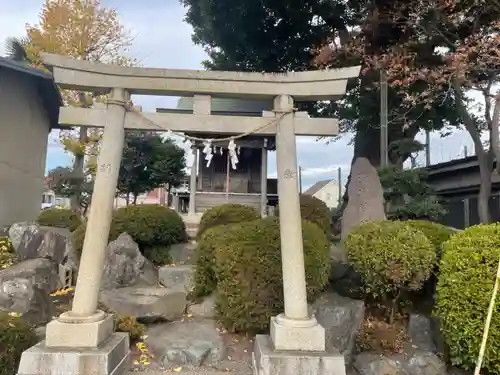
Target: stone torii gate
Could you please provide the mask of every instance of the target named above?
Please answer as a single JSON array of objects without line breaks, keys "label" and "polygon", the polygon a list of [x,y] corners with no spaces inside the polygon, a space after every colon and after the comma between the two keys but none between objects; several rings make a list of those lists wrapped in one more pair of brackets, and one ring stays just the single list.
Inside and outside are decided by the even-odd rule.
[{"label": "stone torii gate", "polygon": [[[348,79],[358,76],[360,67],[352,67],[343,69],[276,74],[136,68],[122,67],[71,59],[56,55],[43,55],[44,64],[52,67],[55,82],[63,89],[109,93],[106,108],[61,108],[59,120],[62,125],[68,125],[104,128],[94,188],[72,309],[46,325],[46,341],[23,353],[18,374],[29,375],[53,373],[81,374],[84,367],[89,374],[122,374],[127,371],[128,335],[121,333],[113,333],[113,319],[97,308],[120,163],[123,149],[125,128],[153,131],[173,131],[189,133],[238,134],[262,128],[256,135],[276,135],[278,185],[285,311],[272,319],[270,336],[257,336],[254,354],[254,373],[259,375],[322,374],[345,375],[344,360],[340,353],[325,350],[325,330],[308,311],[297,172],[296,135],[330,136],[338,134],[338,122],[334,119],[310,119],[307,113],[294,111],[294,101],[338,100],[344,95]],[[193,114],[163,113],[138,113],[127,109],[127,103],[133,94],[147,95],[195,96]],[[221,116],[211,115],[210,100],[211,95],[219,97],[274,99],[274,111],[263,113],[263,117]],[[263,127],[275,118],[275,122],[270,127]]]}]

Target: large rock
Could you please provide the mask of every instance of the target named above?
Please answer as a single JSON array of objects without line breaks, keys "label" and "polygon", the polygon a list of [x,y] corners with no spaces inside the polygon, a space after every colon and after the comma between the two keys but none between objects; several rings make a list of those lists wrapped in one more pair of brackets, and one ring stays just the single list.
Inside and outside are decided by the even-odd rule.
[{"label": "large rock", "polygon": [[196,255],[195,257],[196,249],[196,244],[193,240],[192,242],[177,244],[173,244],[169,249],[169,254],[172,260],[172,263],[178,265],[187,265],[194,264],[196,260]]},{"label": "large rock", "polygon": [[325,328],[327,345],[338,349],[345,357],[346,363],[350,363],[355,349],[355,344],[357,332],[363,322],[365,307],[362,301],[342,297],[334,293],[325,293],[318,298],[312,307],[318,322]]},{"label": "large rock", "polygon": [[33,285],[35,287],[44,291],[48,294],[60,288],[61,285],[56,264],[48,259],[29,259],[18,263],[6,269],[0,270],[0,283],[20,278],[29,280]]},{"label": "large rock", "polygon": [[386,356],[368,353],[362,353],[356,356],[354,360],[354,368],[362,375],[447,375],[446,365],[439,357],[432,353],[418,350],[409,353],[390,356]]},{"label": "large rock", "polygon": [[52,319],[55,313],[55,307],[49,295],[32,284],[31,280],[20,278],[13,279],[1,282],[0,287],[0,311],[21,314],[24,319],[34,325],[46,324]]},{"label": "large rock", "polygon": [[185,365],[199,366],[202,365],[214,365],[221,361],[225,358],[226,350],[222,337],[220,336],[215,322],[211,320],[204,320],[200,321],[192,320],[187,320],[182,322],[178,322],[161,325],[150,328],[146,342],[149,348],[162,365],[166,367]]},{"label": "large rock", "polygon": [[448,368],[448,370],[447,375],[472,375],[473,373],[473,371],[467,371],[460,369],[452,367],[450,368]]},{"label": "large rock", "polygon": [[209,296],[205,297],[201,303],[189,305],[187,309],[187,313],[192,316],[196,318],[214,318],[217,316],[215,306],[215,298],[214,294]]},{"label": "large rock", "polygon": [[407,334],[413,345],[417,346],[419,349],[439,354],[444,354],[444,340],[440,331],[439,320],[438,318],[430,317],[420,314],[410,314]]},{"label": "large rock", "polygon": [[133,316],[143,321],[148,321],[165,320],[172,321],[181,318],[186,310],[187,301],[185,293],[170,290],[165,288],[151,287],[129,287],[112,290],[102,290],[100,296],[100,302],[108,309],[123,315]]},{"label": "large rock", "polygon": [[40,258],[46,258],[51,260],[57,264],[67,265],[75,270],[78,270],[78,258],[73,246],[70,232],[66,229],[40,226],[36,224],[27,222],[13,224],[9,230],[9,235],[20,260]]},{"label": "large rock", "polygon": [[329,279],[330,280],[330,284],[333,290],[342,296],[357,299],[363,299],[362,284],[362,280],[359,274],[348,264],[347,257],[345,250],[341,244],[331,244],[330,251],[332,266]]},{"label": "large rock", "polygon": [[112,289],[130,286],[139,284],[144,285],[154,285],[158,283],[157,273],[153,266],[141,253],[137,244],[128,234],[122,233],[117,239],[109,243],[107,247],[107,255],[103,275],[102,283],[101,285],[102,289]]},{"label": "large rock", "polygon": [[194,286],[193,282],[194,272],[194,266],[189,265],[185,265],[177,266],[171,265],[173,266],[165,266],[161,267],[158,271],[159,282],[167,288],[188,293],[192,290]]},{"label": "large rock", "polygon": [[351,169],[351,175],[348,187],[348,202],[342,216],[342,230],[341,237],[344,241],[350,232],[360,224],[366,221],[373,221],[386,219],[384,207],[384,201],[383,191],[377,171],[366,158],[357,158],[354,163]]}]

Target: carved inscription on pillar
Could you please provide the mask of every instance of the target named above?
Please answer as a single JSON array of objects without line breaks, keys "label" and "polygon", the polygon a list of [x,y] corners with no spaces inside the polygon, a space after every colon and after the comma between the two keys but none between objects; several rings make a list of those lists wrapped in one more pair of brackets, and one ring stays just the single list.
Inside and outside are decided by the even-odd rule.
[{"label": "carved inscription on pillar", "polygon": [[286,169],[284,172],[283,177],[286,179],[295,179],[297,177],[297,173],[290,170],[291,169]]},{"label": "carved inscription on pillar", "polygon": [[111,165],[109,164],[101,164],[99,167],[99,171],[102,173],[109,174],[111,173]]}]

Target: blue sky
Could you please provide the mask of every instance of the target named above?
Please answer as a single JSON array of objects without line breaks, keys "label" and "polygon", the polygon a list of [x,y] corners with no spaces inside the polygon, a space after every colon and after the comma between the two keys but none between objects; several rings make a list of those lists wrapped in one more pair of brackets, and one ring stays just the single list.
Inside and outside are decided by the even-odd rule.
[{"label": "blue sky", "polygon": [[[131,53],[134,57],[138,58],[143,66],[167,68],[201,69],[201,61],[206,58],[202,48],[193,44],[191,40],[192,27],[183,22],[185,10],[176,0],[143,0],[139,1],[125,0],[103,0],[103,4],[116,8],[122,23],[135,37]],[[321,141],[317,142],[314,138],[298,138],[297,142],[299,163],[303,168],[303,184],[305,188],[319,180],[337,177],[337,168],[341,167],[347,177],[352,155],[352,147],[348,145],[351,137],[347,135],[337,141],[328,145]],[[20,1],[0,1],[0,56],[5,51],[4,42],[7,37],[24,36],[24,24],[35,24],[44,0],[24,0]],[[442,140],[438,133],[431,136],[432,163],[436,163],[456,158],[463,154],[464,145],[472,151],[472,142],[465,132],[459,132]],[[47,158],[47,169],[71,163],[71,156],[65,153],[60,146],[56,133],[50,135],[50,145]],[[142,97],[133,98],[134,102],[143,106],[143,111],[153,111],[158,107],[174,107],[177,99],[166,97]],[[275,154],[271,153],[269,163],[269,173],[275,176]],[[423,154],[419,161],[424,162]],[[419,138],[424,139],[423,134]]]}]

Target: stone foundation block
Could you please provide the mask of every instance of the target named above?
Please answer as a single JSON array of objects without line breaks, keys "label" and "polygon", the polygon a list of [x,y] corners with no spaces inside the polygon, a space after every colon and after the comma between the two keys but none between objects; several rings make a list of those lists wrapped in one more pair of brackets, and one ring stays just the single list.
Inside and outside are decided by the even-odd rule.
[{"label": "stone foundation block", "polygon": [[99,347],[92,349],[85,348],[77,349],[59,349],[46,347],[44,342],[37,344],[23,353],[21,359],[17,375],[100,375],[122,375],[129,371],[129,358],[130,348],[129,337],[127,333],[115,333]]},{"label": "stone foundation block", "polygon": [[293,351],[275,350],[270,337],[266,335],[257,335],[255,339],[253,358],[253,375],[290,375],[294,374],[315,375],[346,375],[345,364],[344,357],[337,351],[333,349],[326,351]]},{"label": "stone foundation block", "polygon": [[280,323],[278,317],[272,317],[270,327],[270,335],[276,349],[281,350],[314,351],[324,351],[326,344],[326,336],[325,329],[319,324],[307,327],[294,326],[290,324],[285,325]]},{"label": "stone foundation block", "polygon": [[64,348],[74,348],[78,347],[83,348],[93,348],[98,347],[113,333],[114,327],[114,323],[112,315],[107,315],[104,319],[96,322],[74,323],[67,323],[56,319],[47,324],[46,329],[46,337],[45,342],[47,347]]}]

